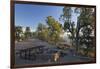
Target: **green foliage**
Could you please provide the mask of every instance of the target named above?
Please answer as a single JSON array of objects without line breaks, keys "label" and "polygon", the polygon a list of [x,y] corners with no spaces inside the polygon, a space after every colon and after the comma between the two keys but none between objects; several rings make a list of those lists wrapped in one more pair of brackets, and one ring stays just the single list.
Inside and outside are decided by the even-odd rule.
[{"label": "green foliage", "polygon": [[51,16],[48,16],[46,20],[47,25],[42,24],[44,23],[39,23],[37,28],[38,36],[39,39],[49,42],[54,42],[56,44],[59,40],[60,37],[59,36],[62,30],[62,25]]},{"label": "green foliage", "polygon": [[39,23],[37,29],[37,31],[42,31],[47,28],[46,25],[45,25],[41,23]]},{"label": "green foliage", "polygon": [[24,34],[26,39],[31,38],[32,34],[30,28],[31,27],[26,27],[25,32]]},{"label": "green foliage", "polygon": [[49,31],[47,27],[45,27],[47,26],[41,23],[39,23],[37,29],[38,34],[38,38],[45,41],[48,41],[48,35]]},{"label": "green foliage", "polygon": [[[60,40],[60,34],[62,33],[62,29],[63,30],[70,33],[72,35],[69,35],[69,37],[72,41],[72,47],[73,45],[75,49],[76,47],[76,53],[78,53],[78,51],[83,51],[81,52],[85,54],[83,55],[88,55],[88,52],[93,51],[94,53],[95,47],[93,47],[94,34],[93,31],[94,33],[95,13],[93,9],[94,8],[79,7],[75,7],[73,8],[75,9],[71,9],[74,7],[70,7],[65,6],[62,11],[63,11],[63,12],[60,17],[61,20],[63,21],[64,25],[61,24],[51,16],[48,16],[46,19],[46,24],[42,23],[39,23],[36,31],[35,32],[31,32],[30,27],[26,27],[25,33],[24,34],[21,26],[16,26],[15,31],[15,37],[17,41],[18,41],[23,38],[24,38],[25,35],[25,39],[27,39],[33,37],[33,36],[40,39],[44,41],[51,42],[56,45]],[[77,18],[77,23],[75,24],[76,23],[72,21],[73,12],[74,13],[79,16]],[[22,35],[23,33],[23,37]]]},{"label": "green foliage", "polygon": [[63,29],[66,31],[71,33],[70,39],[72,39],[72,46],[75,41],[75,46],[74,47],[76,48],[76,52],[78,52],[78,49],[82,47],[81,46],[85,45],[86,46],[84,50],[84,52],[87,52],[85,53],[87,56],[89,49],[90,51],[93,47],[93,41],[94,35],[91,36],[91,35],[94,30],[94,22],[95,24],[94,20],[95,21],[93,8],[87,8],[83,7],[79,8],[78,7],[74,8],[74,14],[75,12],[78,16],[77,19],[77,23],[75,27],[75,23],[71,21],[73,20],[70,18],[74,15],[72,15],[73,12],[72,7],[68,7],[66,5],[63,9],[63,13],[60,17],[60,19],[62,19],[64,23],[64,25]]},{"label": "green foliage", "polygon": [[48,16],[46,20],[47,24],[48,24],[49,28],[52,32],[54,31],[61,32],[62,28],[62,25],[51,16]]},{"label": "green foliage", "polygon": [[46,21],[49,29],[50,30],[49,35],[52,37],[49,39],[55,42],[55,45],[59,40],[60,37],[59,36],[62,30],[62,25],[51,16],[48,16]]},{"label": "green foliage", "polygon": [[23,33],[22,28],[21,26],[16,26],[15,29],[15,39],[18,41],[20,41],[22,33]]},{"label": "green foliage", "polygon": [[73,12],[71,7],[66,7],[66,5],[63,9],[63,13],[60,17],[60,20],[61,18],[64,22],[64,30],[71,33],[71,38],[72,36],[71,40],[72,38],[72,44],[73,46],[73,42],[75,35],[75,26],[74,22],[71,21],[72,13]]},{"label": "green foliage", "polygon": [[[76,8],[75,11],[77,10],[77,11],[79,15],[78,20],[77,24],[78,22],[77,27],[77,29],[76,34],[77,32],[76,37],[76,46],[78,47],[76,47],[78,51],[79,45],[80,47],[84,45],[86,47],[84,48],[83,48],[86,56],[88,54],[88,50],[89,52],[93,47],[93,41],[94,35],[91,36],[92,32],[94,31],[93,26],[92,20],[93,18],[93,13],[94,13],[92,8]],[[79,38],[79,32],[83,33],[82,34]]]},{"label": "green foliage", "polygon": [[65,6],[63,9],[63,14],[59,17],[64,20],[65,23],[65,21],[70,22],[71,21],[72,13],[73,12],[71,7],[69,7]]}]

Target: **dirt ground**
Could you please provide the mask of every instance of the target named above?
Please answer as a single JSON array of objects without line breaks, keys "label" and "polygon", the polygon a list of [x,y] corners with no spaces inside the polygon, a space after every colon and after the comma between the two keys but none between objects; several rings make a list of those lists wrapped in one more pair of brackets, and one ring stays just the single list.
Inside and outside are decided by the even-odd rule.
[{"label": "dirt ground", "polygon": [[[48,60],[44,60],[41,58],[40,57],[49,57],[48,54],[46,55],[46,54],[45,55],[38,55],[38,57],[36,58],[36,60],[26,60],[26,59],[23,59],[19,57],[17,54],[15,55],[15,63],[16,65],[27,65],[27,64],[33,64],[33,65],[37,65],[37,64],[55,64],[55,63],[75,63],[75,62],[88,62],[94,60],[95,59],[87,58],[87,57],[74,56],[74,55],[72,55],[70,53],[66,55],[64,57],[60,57],[60,58],[58,62],[53,62]],[[29,39],[30,40],[22,41],[22,42],[17,42],[15,43],[15,53],[22,49],[31,48],[31,47],[34,47],[39,45],[44,45],[44,46],[47,46],[48,48],[53,49],[56,47],[47,43],[47,42],[45,42],[38,39]],[[39,58],[38,58],[39,57]]]}]

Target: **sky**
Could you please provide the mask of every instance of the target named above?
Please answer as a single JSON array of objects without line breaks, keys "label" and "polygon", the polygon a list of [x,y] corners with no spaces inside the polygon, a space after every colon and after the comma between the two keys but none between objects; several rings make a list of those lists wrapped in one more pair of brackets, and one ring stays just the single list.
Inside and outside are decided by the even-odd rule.
[{"label": "sky", "polygon": [[[62,11],[64,7],[62,6],[54,6],[44,5],[40,5],[26,4],[15,4],[15,24],[16,26],[20,26],[24,27],[24,28],[28,26],[29,27],[30,27],[32,31],[35,31],[39,23],[41,23],[46,24],[46,20],[45,22],[47,16],[53,16],[53,18],[60,22],[62,24],[64,23],[61,21],[59,21],[60,15],[64,12]],[[77,20],[77,16],[75,14],[71,14],[73,15],[72,19],[76,24]]]}]

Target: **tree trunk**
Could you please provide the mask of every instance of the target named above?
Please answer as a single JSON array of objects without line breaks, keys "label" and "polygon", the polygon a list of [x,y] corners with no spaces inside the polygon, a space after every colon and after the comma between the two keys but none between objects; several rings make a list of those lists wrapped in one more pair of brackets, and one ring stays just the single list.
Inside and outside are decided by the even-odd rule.
[{"label": "tree trunk", "polygon": [[76,36],[76,55],[78,53],[79,43],[79,31],[80,29],[78,25],[77,24]]}]

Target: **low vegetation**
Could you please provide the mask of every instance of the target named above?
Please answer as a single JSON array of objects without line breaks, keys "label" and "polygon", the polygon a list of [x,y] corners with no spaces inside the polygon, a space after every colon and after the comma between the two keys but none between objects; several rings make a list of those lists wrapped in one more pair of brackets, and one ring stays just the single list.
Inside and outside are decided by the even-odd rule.
[{"label": "low vegetation", "polygon": [[[72,35],[68,36],[70,37],[68,38],[72,40],[72,45],[76,52],[76,54],[79,54],[92,57],[95,57],[95,48],[94,41],[95,37],[94,32],[95,32],[94,25],[95,22],[92,20],[96,19],[93,17],[95,17],[95,13],[93,8],[80,8],[74,7],[74,10],[72,10],[72,7],[69,7],[65,6],[62,11],[64,12],[60,15],[62,16],[59,16],[60,20],[64,22],[63,23],[64,25],[61,24],[59,20],[58,22],[57,20],[52,17],[54,16],[47,16],[45,21],[46,23],[47,24],[41,23],[39,23],[37,27],[36,31],[32,32],[30,28],[31,27],[26,27],[25,31],[22,30],[23,27],[19,26],[16,26],[15,29],[15,35],[16,41],[21,41],[26,40],[30,38],[36,38],[47,42],[51,44],[54,44],[55,46],[58,45],[59,41],[63,40],[62,39],[60,36],[60,34],[63,32],[61,31],[68,32]],[[73,17],[73,13],[79,16],[77,18],[77,22],[76,25],[74,21],[73,23],[72,17]]]}]

